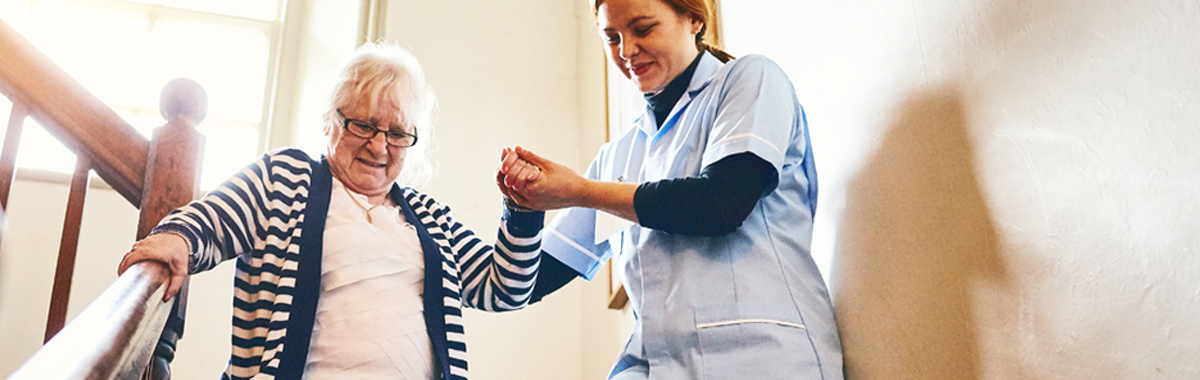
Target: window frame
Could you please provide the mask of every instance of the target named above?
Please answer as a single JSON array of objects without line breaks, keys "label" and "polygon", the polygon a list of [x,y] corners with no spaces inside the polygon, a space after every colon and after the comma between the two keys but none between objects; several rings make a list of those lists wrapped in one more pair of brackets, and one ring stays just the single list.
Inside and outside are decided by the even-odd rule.
[{"label": "window frame", "polygon": [[[303,30],[297,27],[289,28],[288,17],[299,15],[307,0],[273,0],[276,5],[274,21],[157,4],[151,4],[128,0],[51,0],[66,5],[101,9],[146,16],[149,20],[151,27],[159,20],[168,19],[175,21],[200,24],[218,28],[228,28],[261,32],[266,36],[266,64],[262,86],[262,102],[259,107],[257,123],[230,121],[230,123],[256,129],[258,138],[254,154],[258,155],[272,147],[291,144],[293,126],[285,125],[290,119],[278,117],[279,103],[292,101],[277,97],[288,78],[293,77],[294,64],[285,66],[283,62],[297,55],[295,51],[289,51],[284,46],[287,39],[299,38]],[[50,170],[26,167],[18,165],[14,178],[47,182],[68,182],[71,175],[69,171]],[[118,113],[136,118],[148,115],[158,116],[161,112],[157,107],[149,108],[144,105],[125,105],[104,103]],[[103,181],[91,181],[92,187],[111,188]],[[211,157],[202,157],[201,162],[202,168]],[[27,117],[25,121],[27,127],[33,120]],[[34,6],[37,1],[29,0],[30,8]],[[205,141],[208,145],[214,141]]]}]

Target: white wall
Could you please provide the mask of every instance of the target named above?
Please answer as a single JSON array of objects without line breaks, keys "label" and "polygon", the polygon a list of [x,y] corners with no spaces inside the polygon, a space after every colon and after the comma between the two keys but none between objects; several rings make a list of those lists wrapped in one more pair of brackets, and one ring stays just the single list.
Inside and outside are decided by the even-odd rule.
[{"label": "white wall", "polygon": [[732,54],[763,53],[779,62],[789,74],[808,113],[822,188],[815,247],[818,260],[833,264],[831,280],[851,379],[1189,379],[1199,377],[1200,312],[1196,230],[1200,229],[1200,155],[1194,150],[1200,140],[1200,64],[1200,6],[1195,1],[977,0],[950,2],[925,0],[839,2],[743,0],[723,3],[725,39]]}]

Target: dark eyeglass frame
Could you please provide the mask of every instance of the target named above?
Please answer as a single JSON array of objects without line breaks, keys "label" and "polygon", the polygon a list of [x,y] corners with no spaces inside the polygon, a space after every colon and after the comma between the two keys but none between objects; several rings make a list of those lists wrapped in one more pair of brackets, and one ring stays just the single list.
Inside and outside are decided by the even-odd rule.
[{"label": "dark eyeglass frame", "polygon": [[[407,148],[415,145],[418,140],[417,134],[399,131],[381,130],[373,123],[366,121],[348,118],[344,115],[340,109],[336,109],[337,114],[343,121],[343,128],[355,136],[369,140],[374,138],[379,133],[384,133],[386,141],[388,145]],[[350,124],[355,124],[356,128],[350,128]],[[408,137],[411,137],[411,143],[408,143]],[[365,131],[370,130],[370,132]]]}]

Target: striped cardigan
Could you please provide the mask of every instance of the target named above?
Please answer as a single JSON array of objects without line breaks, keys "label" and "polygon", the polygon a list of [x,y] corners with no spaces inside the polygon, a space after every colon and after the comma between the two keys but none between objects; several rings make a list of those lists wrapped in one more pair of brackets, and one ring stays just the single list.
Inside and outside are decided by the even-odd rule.
[{"label": "striped cardigan", "polygon": [[[300,379],[303,374],[319,295],[324,224],[328,210],[332,177],[325,159],[313,160],[303,152],[289,149],[268,153],[199,200],[172,212],[155,228],[155,232],[173,231],[185,236],[192,249],[188,271],[193,274],[213,268],[222,261],[237,258],[231,356],[223,379]],[[424,313],[436,360],[434,369],[446,379],[467,379],[467,358],[461,308],[465,306],[491,311],[507,311],[526,306],[538,269],[543,213],[505,212],[494,249],[449,216],[451,209],[412,189],[394,185],[390,195],[411,223],[425,227],[417,229],[425,256]]]}]

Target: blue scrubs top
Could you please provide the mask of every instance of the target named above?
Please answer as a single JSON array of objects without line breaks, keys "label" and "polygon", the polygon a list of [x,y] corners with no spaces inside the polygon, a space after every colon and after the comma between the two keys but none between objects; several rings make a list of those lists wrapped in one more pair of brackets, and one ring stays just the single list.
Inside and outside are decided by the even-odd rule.
[{"label": "blue scrubs top", "polygon": [[607,258],[614,257],[636,318],[635,330],[609,377],[615,379],[843,379],[842,352],[829,295],[810,252],[817,193],[816,175],[804,114],[789,79],[774,62],[762,56],[750,55],[724,64],[706,52],[688,87],[660,129],[649,110],[635,122],[635,127],[603,146],[585,174],[588,179],[634,183],[698,176],[702,168],[730,155],[749,152],[772,164],[780,176],[777,188],[760,200],[741,227],[731,234],[714,237],[679,235],[633,225],[610,236],[596,236],[597,210],[571,207],[559,213],[546,231],[543,249],[591,280]]}]

